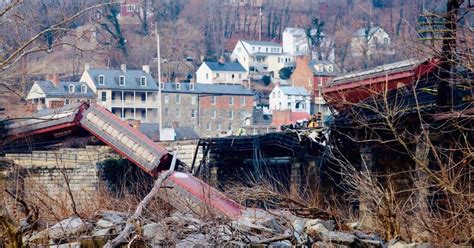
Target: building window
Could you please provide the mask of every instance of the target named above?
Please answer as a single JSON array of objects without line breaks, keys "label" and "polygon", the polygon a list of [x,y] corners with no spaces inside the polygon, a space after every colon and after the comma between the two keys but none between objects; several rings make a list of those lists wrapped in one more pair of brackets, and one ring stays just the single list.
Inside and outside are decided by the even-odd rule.
[{"label": "building window", "polygon": [[268,48],[267,46],[266,51],[268,54]]},{"label": "building window", "polygon": [[100,85],[104,85],[105,83],[105,76],[103,75],[99,75],[98,80],[98,84]]},{"label": "building window", "polygon": [[106,95],[107,97],[106,93],[107,92],[101,92],[101,101],[106,101]]},{"label": "building window", "polygon": [[217,129],[216,127],[217,131],[219,131],[221,130],[221,123],[217,123]]},{"label": "building window", "polygon": [[389,44],[389,40],[386,36],[384,39],[384,45],[388,45]]},{"label": "building window", "polygon": [[229,99],[229,104],[230,106],[234,105],[234,100],[233,96],[230,96]]},{"label": "building window", "polygon": [[81,85],[81,92],[83,93],[87,93],[87,86],[85,85]]},{"label": "building window", "polygon": [[180,118],[180,109],[178,108],[176,108],[176,118]]},{"label": "building window", "polygon": [[176,104],[180,104],[180,96],[178,93],[176,96]]},{"label": "building window", "polygon": [[194,105],[197,103],[197,96],[192,96],[191,99],[191,104]]},{"label": "building window", "polygon": [[176,83],[176,90],[180,90],[180,83]]},{"label": "building window", "polygon": [[140,79],[140,82],[141,86],[146,86],[147,85],[146,81],[146,77],[144,76],[143,75]]},{"label": "building window", "polygon": [[75,88],[73,84],[70,84],[69,87],[69,93],[74,93],[74,88]]},{"label": "building window", "polygon": [[211,96],[211,105],[216,105],[216,96]]},{"label": "building window", "polygon": [[160,85],[160,89],[163,90],[164,90],[164,88],[165,84],[161,82]]},{"label": "building window", "polygon": [[125,84],[125,75],[124,77],[123,75],[119,77],[119,84],[120,86],[124,86]]},{"label": "building window", "polygon": [[147,98],[146,93],[147,92],[141,94],[141,100],[142,102],[146,102]]},{"label": "building window", "polygon": [[211,123],[207,123],[206,126],[206,130],[210,131],[211,129]]},{"label": "building window", "polygon": [[242,75],[243,74],[239,73],[239,79],[242,79]]},{"label": "building window", "polygon": [[70,100],[69,99],[65,99],[65,105],[69,105],[70,104]]},{"label": "building window", "polygon": [[229,119],[233,119],[233,111],[231,110],[229,111],[228,112],[228,117]]},{"label": "building window", "polygon": [[232,127],[232,123],[229,123],[228,125],[228,129],[230,132],[233,128]]},{"label": "building window", "polygon": [[279,107],[280,111],[282,108],[282,104],[283,103],[279,102]]},{"label": "building window", "polygon": [[210,79],[209,78],[209,74],[207,72],[206,74],[206,80]]},{"label": "building window", "polygon": [[235,78],[235,74],[232,74],[231,77],[233,80]]},{"label": "building window", "polygon": [[164,116],[167,117],[168,117],[169,113],[169,112],[168,108],[164,108]]},{"label": "building window", "polygon": [[194,83],[190,83],[189,87],[192,92],[194,89]]},{"label": "building window", "polygon": [[246,104],[246,97],[242,96],[241,98],[240,96],[240,102],[241,106],[245,106]]},{"label": "building window", "polygon": [[212,110],[211,111],[211,118],[214,119],[215,119],[217,115],[217,111],[214,109]]},{"label": "building window", "polygon": [[288,95],[287,98],[289,100],[291,100],[291,95]]},{"label": "building window", "polygon": [[253,45],[252,47],[252,51],[255,51],[255,47]]},{"label": "building window", "polygon": [[195,118],[196,116],[196,111],[197,110],[193,109],[191,111],[191,118]]},{"label": "building window", "polygon": [[216,78],[219,78],[220,76],[220,74],[218,73],[216,73]]},{"label": "building window", "polygon": [[169,103],[169,96],[170,95],[166,94],[164,96],[164,103],[167,104]]},{"label": "building window", "polygon": [[272,98],[275,98],[276,96],[275,92],[272,93]]},{"label": "building window", "polygon": [[290,109],[291,109],[291,103],[289,101],[287,104],[287,108]]}]

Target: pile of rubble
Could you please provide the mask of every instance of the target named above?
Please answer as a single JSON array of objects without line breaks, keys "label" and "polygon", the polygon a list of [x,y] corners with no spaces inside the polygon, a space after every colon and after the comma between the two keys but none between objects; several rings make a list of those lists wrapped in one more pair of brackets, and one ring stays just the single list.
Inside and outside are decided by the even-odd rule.
[{"label": "pile of rubble", "polygon": [[[205,220],[198,219],[189,214],[174,213],[170,216],[158,221],[153,221],[144,219],[137,223],[134,236],[130,238],[135,243],[150,247],[172,246],[181,247],[208,247],[224,245],[234,247],[259,246],[282,247],[302,246],[313,247],[401,247],[430,247],[430,244],[406,244],[394,241],[386,243],[377,235],[364,233],[360,231],[344,232],[336,231],[336,226],[333,220],[309,219],[299,218],[287,212],[269,212],[253,209],[245,210],[241,219],[234,221],[228,221],[221,219]],[[104,211],[97,215],[95,220],[86,221],[78,217],[71,217],[41,230],[32,233],[23,237],[24,244],[29,246],[48,245],[52,247],[101,247],[116,236],[124,227],[127,221],[127,214],[113,211]]]}]

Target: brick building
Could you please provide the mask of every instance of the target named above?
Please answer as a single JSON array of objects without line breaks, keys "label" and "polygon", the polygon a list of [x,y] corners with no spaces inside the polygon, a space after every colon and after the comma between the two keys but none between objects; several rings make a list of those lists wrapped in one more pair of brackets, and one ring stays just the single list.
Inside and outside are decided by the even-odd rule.
[{"label": "brick building", "polygon": [[330,115],[330,112],[328,107],[322,96],[322,88],[330,81],[337,76],[338,72],[334,64],[324,60],[316,61],[318,60],[312,60],[307,56],[301,56],[296,58],[296,68],[291,77],[292,85],[298,87],[302,87],[306,89],[310,93],[311,97],[311,115],[319,112],[323,113],[323,116],[326,117]]},{"label": "brick building", "polygon": [[236,135],[241,132],[241,128],[251,124],[252,120],[252,112],[254,105],[254,95],[252,91],[240,85],[205,84],[185,83],[164,83],[162,90],[162,101],[163,105],[162,109],[163,123],[163,128],[172,127],[193,127],[201,137],[211,137],[232,135]]}]

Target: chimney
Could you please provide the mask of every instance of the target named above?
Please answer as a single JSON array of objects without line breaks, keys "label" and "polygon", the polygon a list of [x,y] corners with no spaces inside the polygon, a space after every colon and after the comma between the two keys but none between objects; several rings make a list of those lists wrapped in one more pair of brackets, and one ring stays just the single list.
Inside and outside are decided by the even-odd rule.
[{"label": "chimney", "polygon": [[221,56],[218,61],[220,65],[221,63],[222,65],[225,64],[225,60],[224,56]]},{"label": "chimney", "polygon": [[50,81],[54,84],[52,85],[58,86],[59,84],[59,75],[56,73],[52,74],[47,74],[46,76],[46,80]]},{"label": "chimney", "polygon": [[143,71],[148,74],[150,73],[150,65],[143,65],[142,68]]},{"label": "chimney", "polygon": [[84,70],[89,70],[90,68],[90,64],[89,63],[85,63],[84,66]]},{"label": "chimney", "polygon": [[126,72],[127,69],[126,64],[121,64],[121,70],[124,72]]}]

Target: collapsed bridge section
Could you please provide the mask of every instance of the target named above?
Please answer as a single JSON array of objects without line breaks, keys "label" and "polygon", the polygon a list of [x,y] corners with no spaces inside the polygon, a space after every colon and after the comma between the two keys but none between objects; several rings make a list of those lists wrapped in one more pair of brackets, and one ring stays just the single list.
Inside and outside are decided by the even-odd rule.
[{"label": "collapsed bridge section", "polygon": [[[78,104],[52,110],[47,110],[36,114],[30,118],[6,124],[7,135],[4,144],[8,144],[14,141],[32,137],[44,140],[64,137],[78,131],[85,130],[109,146],[150,175],[156,177],[160,172],[169,168],[172,157],[166,150],[132,127],[102,107],[96,104]],[[160,197],[171,205],[183,212],[201,213],[210,212],[232,218],[238,218],[241,213],[241,206],[223,194],[192,175],[185,172],[174,172],[166,182],[166,188],[162,189]]]}]

